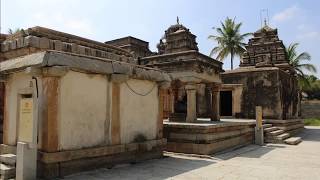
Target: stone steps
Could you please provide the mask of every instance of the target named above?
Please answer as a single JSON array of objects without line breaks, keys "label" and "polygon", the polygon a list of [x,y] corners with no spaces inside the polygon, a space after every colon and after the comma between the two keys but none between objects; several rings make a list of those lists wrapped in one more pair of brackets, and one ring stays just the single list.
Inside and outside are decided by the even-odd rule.
[{"label": "stone steps", "polygon": [[268,133],[267,132],[267,136],[277,136],[282,134],[285,132],[282,130],[274,130],[276,131],[272,131]]},{"label": "stone steps", "polygon": [[263,124],[263,127],[264,129],[272,127],[272,124]]},{"label": "stone steps", "polygon": [[291,137],[289,138],[284,140],[285,143],[291,145],[296,145],[300,143],[301,141],[302,143],[302,141],[301,137]]},{"label": "stone steps", "polygon": [[276,139],[280,140],[284,140],[290,137],[290,134],[288,133],[283,133],[281,134],[276,136]]},{"label": "stone steps", "polygon": [[280,130],[276,127],[270,127],[265,129],[264,130],[265,134],[266,133],[278,130]]},{"label": "stone steps", "polygon": [[[291,137],[290,139],[290,133],[286,131],[288,128],[287,126],[287,128],[275,126],[271,126],[267,124],[266,125],[264,129],[264,139],[266,143],[272,143],[283,144],[296,145],[300,143],[302,141],[300,137]],[[301,126],[299,125],[294,125],[296,126],[291,126],[293,127],[291,128]]]},{"label": "stone steps", "polygon": [[16,162],[16,155],[12,154],[3,154],[1,155],[0,156],[0,162],[7,165],[14,166],[15,166]]},{"label": "stone steps", "polygon": [[4,154],[0,155],[0,163],[1,161],[0,168],[0,180],[5,180],[15,178],[16,172],[16,167],[15,169],[16,161],[16,155],[12,154]]},{"label": "stone steps", "polygon": [[3,164],[0,164],[0,180],[5,180],[13,178],[15,178],[16,172],[16,170],[14,166],[7,165]]}]

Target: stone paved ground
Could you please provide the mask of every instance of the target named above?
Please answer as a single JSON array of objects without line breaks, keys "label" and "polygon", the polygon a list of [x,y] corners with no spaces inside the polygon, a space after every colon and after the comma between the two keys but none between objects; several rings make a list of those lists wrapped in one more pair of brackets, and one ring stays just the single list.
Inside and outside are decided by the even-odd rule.
[{"label": "stone paved ground", "polygon": [[91,180],[114,179],[142,180],[143,179],[171,179],[178,180],[182,179],[191,180],[228,179],[232,180],[241,179],[249,180],[254,179],[273,179],[277,180],[286,179],[290,180],[299,179],[311,180],[320,179],[320,127],[306,127],[305,131],[301,135],[304,141],[297,146],[271,144],[261,147],[252,145],[241,148],[234,151],[228,152],[210,157],[196,157],[173,154],[168,154],[169,157],[156,160],[151,160],[146,162],[133,165],[124,165],[111,169],[101,169],[65,177],[64,180]]}]

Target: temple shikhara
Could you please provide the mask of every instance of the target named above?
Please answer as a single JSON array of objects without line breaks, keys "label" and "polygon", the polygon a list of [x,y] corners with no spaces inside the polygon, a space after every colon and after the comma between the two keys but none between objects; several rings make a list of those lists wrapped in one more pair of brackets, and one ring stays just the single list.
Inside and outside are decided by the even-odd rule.
[{"label": "temple shikhara", "polygon": [[[212,154],[230,148],[255,143],[256,116],[263,118],[264,142],[297,144],[301,139],[289,139],[304,127],[300,117],[300,99],[295,72],[289,64],[283,43],[279,38],[277,30],[266,25],[254,33],[246,46],[246,51],[241,58],[240,67],[234,70],[224,71],[220,61],[199,52],[196,36],[177,19],[177,23],[168,27],[160,39],[155,53],[149,49],[149,42],[130,36],[107,41],[103,43],[42,27],[34,27],[23,30],[11,35],[1,35],[0,74],[0,118],[2,137],[0,149],[2,159],[15,160],[2,162],[7,167],[7,171],[1,171],[1,177],[8,178],[42,177],[46,178],[59,177],[78,172],[100,167],[111,167],[120,163],[134,163],[149,159],[162,157],[163,150],[175,152],[198,154]],[[261,109],[261,114],[257,113],[257,106]],[[29,173],[22,173],[26,167]],[[19,168],[19,174],[14,170]]]}]

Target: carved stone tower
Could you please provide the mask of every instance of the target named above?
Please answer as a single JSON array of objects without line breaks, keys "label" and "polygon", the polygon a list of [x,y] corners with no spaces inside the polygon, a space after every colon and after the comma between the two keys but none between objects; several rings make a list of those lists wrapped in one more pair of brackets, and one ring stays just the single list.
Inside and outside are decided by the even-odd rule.
[{"label": "carved stone tower", "polygon": [[270,28],[266,23],[265,26],[260,29],[254,33],[254,37],[250,39],[248,45],[246,45],[246,51],[243,56],[240,65],[240,67],[254,66],[259,67],[272,66],[276,66],[284,70],[290,69],[290,65],[285,53],[285,47],[282,41],[278,37],[278,33],[277,29]]},{"label": "carved stone tower", "polygon": [[191,33],[189,29],[186,28],[186,27],[179,23],[179,21],[177,18],[177,24],[171,26],[165,31],[165,35],[164,36],[160,41],[161,42],[157,45],[159,54],[163,54],[180,52],[184,51],[193,50],[199,51],[198,50],[196,39],[196,36]]}]

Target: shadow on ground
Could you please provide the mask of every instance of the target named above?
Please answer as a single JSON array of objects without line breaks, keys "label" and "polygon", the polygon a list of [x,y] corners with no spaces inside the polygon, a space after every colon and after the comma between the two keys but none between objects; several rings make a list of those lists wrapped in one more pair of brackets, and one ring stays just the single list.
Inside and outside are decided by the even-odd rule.
[{"label": "shadow on ground", "polygon": [[320,128],[319,126],[315,127],[317,126],[305,126],[305,128],[302,133],[299,134],[302,138],[303,141],[320,141]]},{"label": "shadow on ground", "polygon": [[102,168],[94,171],[84,172],[80,174],[77,174],[65,177],[64,180],[73,179],[75,175],[77,180],[82,179],[152,179],[156,177],[156,179],[164,179],[172,177],[200,168],[210,165],[215,163],[215,162],[205,159],[202,160],[189,158],[191,159],[174,157],[166,157],[162,159],[158,159],[146,161],[142,163],[138,163],[133,165],[129,164],[119,166],[111,169]]},{"label": "shadow on ground", "polygon": [[257,158],[259,158],[268,153],[278,148],[286,148],[286,146],[278,144],[267,144],[263,146],[254,145],[250,145],[236,149],[231,150],[228,152],[224,152],[211,156],[222,160],[228,160],[235,157]]}]

